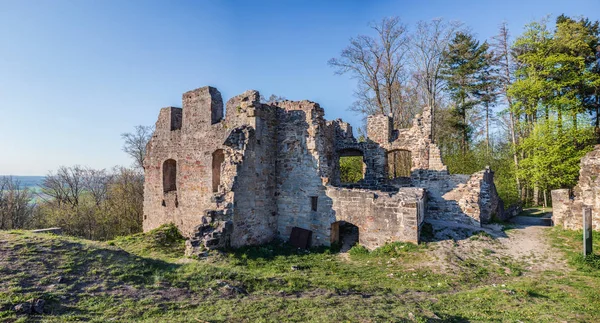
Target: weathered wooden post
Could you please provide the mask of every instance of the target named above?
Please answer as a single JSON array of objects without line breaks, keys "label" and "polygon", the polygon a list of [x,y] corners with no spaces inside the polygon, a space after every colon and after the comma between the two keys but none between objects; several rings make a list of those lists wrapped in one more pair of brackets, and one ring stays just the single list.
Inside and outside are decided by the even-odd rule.
[{"label": "weathered wooden post", "polygon": [[592,254],[592,208],[589,206],[584,206],[583,209],[583,256],[587,256]]}]

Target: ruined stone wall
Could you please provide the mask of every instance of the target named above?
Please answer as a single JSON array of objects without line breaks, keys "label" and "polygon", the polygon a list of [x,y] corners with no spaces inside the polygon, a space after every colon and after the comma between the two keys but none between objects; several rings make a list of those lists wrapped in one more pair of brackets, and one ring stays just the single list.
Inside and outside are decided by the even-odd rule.
[{"label": "ruined stone wall", "polygon": [[[334,130],[327,125],[323,117],[324,111],[318,104],[308,101],[286,101],[274,103],[279,108],[278,113],[277,170],[278,175],[276,200],[278,212],[277,226],[279,237],[285,240],[289,238],[292,228],[299,227],[313,231],[312,245],[329,244],[331,201],[325,193],[325,187],[331,175],[331,161]],[[315,201],[317,207],[313,209],[313,198]]]},{"label": "ruined stone wall", "polygon": [[425,214],[425,190],[421,188],[402,188],[396,193],[389,193],[378,191],[342,188],[329,186],[327,190],[327,194],[333,202],[333,218],[331,222],[344,221],[357,226],[359,230],[359,243],[369,249],[374,249],[390,242],[400,241],[418,243],[420,228],[423,222]]},{"label": "ruined stone wall", "polygon": [[[227,120],[246,119],[232,124],[244,124],[248,129],[248,145],[242,154],[243,160],[234,172],[235,180],[231,188],[233,194],[233,231],[231,235],[231,245],[235,247],[260,244],[271,241],[276,235],[277,217],[277,206],[274,202],[277,192],[277,175],[275,167],[277,156],[277,110],[270,106],[261,104],[259,100],[260,96],[257,91],[248,91],[243,94],[230,99],[227,104]],[[233,148],[241,142],[231,135],[229,139],[225,143]],[[239,128],[230,130],[234,135]]]},{"label": "ruined stone wall", "polygon": [[497,193],[493,179],[493,173],[489,168],[471,175],[451,175],[444,171],[422,170],[413,172],[412,181],[413,185],[425,188],[428,193],[428,217],[433,219],[457,222],[466,224],[479,226],[484,223],[488,223],[494,218],[504,220],[503,205]]},{"label": "ruined stone wall", "polygon": [[552,190],[551,194],[552,198],[553,214],[552,218],[555,225],[560,225],[567,229],[578,230],[583,229],[583,207],[588,206],[592,208],[592,226],[594,230],[600,230],[600,145],[596,145],[593,151],[587,154],[581,159],[580,166],[579,180],[573,191],[573,198],[571,198],[569,189]]},{"label": "ruined stone wall", "polygon": [[416,115],[413,121],[413,125],[409,128],[394,130],[392,119],[388,116],[382,114],[369,116],[367,120],[367,132],[369,140],[376,143],[387,152],[391,152],[395,150],[401,150],[410,151],[412,163],[411,171],[418,170],[434,170],[443,171],[447,170],[446,166],[443,164],[439,148],[431,141],[431,126],[432,122],[431,109],[426,106],[421,115]]},{"label": "ruined stone wall", "polygon": [[[186,236],[193,236],[199,225],[209,225],[213,221],[232,221],[234,231],[231,237],[231,244],[235,246],[263,243],[271,240],[275,234],[275,207],[270,202],[274,195],[275,171],[270,165],[274,164],[275,141],[270,139],[275,128],[273,124],[274,116],[269,116],[268,109],[262,117],[257,117],[255,105],[260,109],[257,92],[249,91],[231,100],[228,104],[227,118],[223,119],[223,103],[219,92],[210,86],[187,92],[183,95],[183,109],[167,108],[161,110],[155,132],[148,145],[144,164],[145,172],[144,231],[148,231],[168,222],[174,222]],[[163,192],[163,165],[168,158],[176,161],[176,190]],[[218,191],[213,193],[213,154],[218,150],[222,150],[225,157],[220,169],[221,177]],[[267,139],[259,145],[257,135]],[[178,122],[178,115],[183,116]]]},{"label": "ruined stone wall", "polygon": [[[340,120],[325,121],[323,109],[316,103],[309,101],[286,101],[264,104],[259,102],[260,94],[255,91],[248,91],[229,100],[224,113],[221,94],[210,86],[183,93],[183,108],[165,108],[160,111],[155,132],[147,146],[145,163],[144,231],[172,222],[188,237],[188,249],[215,248],[227,246],[236,247],[266,243],[276,238],[289,239],[293,226],[313,231],[311,245],[329,245],[334,234],[332,224],[347,221],[359,227],[360,243],[372,249],[392,241],[419,242],[420,227],[426,216],[473,224],[487,222],[502,208],[493,184],[493,173],[488,170],[469,176],[449,175],[440,157],[439,149],[430,141],[431,115],[429,109],[425,109],[422,116],[416,117],[411,128],[394,130],[392,120],[388,116],[379,115],[368,117],[368,140],[359,142],[352,134],[352,126]],[[341,184],[339,158],[347,155],[361,155],[365,166],[364,179],[354,184]],[[388,178],[388,153],[399,149],[411,152],[401,162],[411,165],[411,177]]]}]

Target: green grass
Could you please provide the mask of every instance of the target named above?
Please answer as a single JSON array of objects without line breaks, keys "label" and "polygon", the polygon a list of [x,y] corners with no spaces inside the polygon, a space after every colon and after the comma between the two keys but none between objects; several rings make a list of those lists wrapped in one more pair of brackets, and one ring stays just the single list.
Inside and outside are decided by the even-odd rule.
[{"label": "green grass", "polygon": [[[581,245],[581,233],[553,229],[548,232],[549,241],[569,259],[570,270],[563,272],[544,272],[540,277],[526,271],[527,264],[500,257],[491,249],[482,249],[477,257],[463,257],[454,271],[433,270],[427,264],[434,260],[430,254],[440,246],[435,243],[420,244],[392,243],[370,252],[359,246],[352,247],[349,257],[341,257],[335,249],[323,248],[300,250],[281,242],[223,252],[211,251],[207,257],[200,260],[183,258],[184,241],[173,227],[167,226],[148,233],[119,238],[106,243],[49,235],[36,235],[23,231],[0,232],[0,277],[0,322],[66,322],[70,321],[107,322],[400,322],[518,322],[600,322],[600,273],[597,256],[582,260],[578,255]],[[47,301],[46,314],[35,316],[17,316],[11,308],[15,305],[33,298],[42,298]],[[492,238],[483,233],[476,236],[474,243]],[[596,251],[600,247],[596,238]]]}]

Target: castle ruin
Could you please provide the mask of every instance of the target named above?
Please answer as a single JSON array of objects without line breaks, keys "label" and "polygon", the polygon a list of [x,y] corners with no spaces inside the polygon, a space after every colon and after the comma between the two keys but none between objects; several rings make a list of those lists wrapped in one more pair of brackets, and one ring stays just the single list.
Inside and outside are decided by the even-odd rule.
[{"label": "castle ruin", "polygon": [[[228,100],[225,111],[220,93],[214,87],[203,87],[183,94],[183,108],[169,107],[161,109],[153,136],[148,144],[145,161],[144,232],[167,223],[174,223],[188,239],[188,248],[205,248],[236,247],[267,243],[277,238],[287,240],[295,227],[310,230],[310,246],[327,245],[340,241],[341,227],[349,224],[358,228],[358,242],[370,249],[395,241],[419,243],[420,229],[425,219],[440,220],[476,225],[488,222],[495,216],[502,217],[503,207],[495,189],[492,170],[487,169],[472,175],[450,175],[442,161],[439,149],[430,138],[432,118],[428,108],[414,118],[412,128],[394,130],[392,118],[385,115],[374,115],[367,118],[367,138],[363,142],[356,139],[349,124],[339,120],[327,121],[319,104],[309,101],[285,101],[266,104],[260,102],[258,91],[249,91]],[[363,178],[354,184],[341,182],[340,159],[346,156],[361,156],[364,164]]]}]

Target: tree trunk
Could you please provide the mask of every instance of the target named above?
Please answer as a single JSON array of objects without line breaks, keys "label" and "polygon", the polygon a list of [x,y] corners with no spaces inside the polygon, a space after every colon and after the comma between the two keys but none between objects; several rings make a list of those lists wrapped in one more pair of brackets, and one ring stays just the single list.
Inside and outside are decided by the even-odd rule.
[{"label": "tree trunk", "polygon": [[509,104],[510,113],[511,131],[511,138],[513,146],[513,157],[515,168],[515,175],[516,187],[517,191],[520,195],[520,199],[522,202],[522,194],[521,185],[518,173],[519,168],[519,164],[517,148],[516,131],[516,127],[515,116],[512,109],[512,101],[508,98]]},{"label": "tree trunk", "polygon": [[558,121],[558,125],[559,131],[562,131],[563,120],[562,115],[562,110],[560,109],[559,108],[557,117]]},{"label": "tree trunk", "polygon": [[486,102],[485,110],[486,109],[486,150],[487,155],[486,158],[488,158],[490,154],[490,150],[489,131],[489,106]]}]

